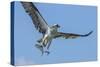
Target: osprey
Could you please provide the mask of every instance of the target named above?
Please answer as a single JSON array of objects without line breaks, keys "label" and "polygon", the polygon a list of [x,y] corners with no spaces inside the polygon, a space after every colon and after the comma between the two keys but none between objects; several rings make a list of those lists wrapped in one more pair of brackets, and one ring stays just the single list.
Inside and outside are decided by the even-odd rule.
[{"label": "osprey", "polygon": [[55,39],[61,37],[66,39],[71,38],[73,39],[79,37],[85,37],[90,35],[93,31],[92,31],[87,34],[83,35],[79,34],[67,33],[59,32],[58,29],[59,28],[61,27],[57,24],[54,24],[54,25],[50,27],[46,22],[42,16],[39,11],[36,7],[32,2],[21,2],[21,3],[24,8],[26,12],[27,14],[28,12],[28,14],[31,18],[33,22],[33,24],[34,24],[36,29],[41,33],[43,34],[42,39],[41,37],[38,41],[37,39],[37,44],[35,46],[42,52],[42,56],[44,52],[45,53],[49,54],[50,53],[49,50],[50,45],[53,39]]}]

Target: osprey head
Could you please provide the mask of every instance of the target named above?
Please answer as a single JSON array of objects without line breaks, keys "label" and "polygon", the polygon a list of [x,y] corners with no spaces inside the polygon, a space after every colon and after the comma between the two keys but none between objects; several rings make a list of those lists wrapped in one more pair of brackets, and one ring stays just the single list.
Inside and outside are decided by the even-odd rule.
[{"label": "osprey head", "polygon": [[56,24],[52,25],[57,28],[60,28],[60,25]]}]

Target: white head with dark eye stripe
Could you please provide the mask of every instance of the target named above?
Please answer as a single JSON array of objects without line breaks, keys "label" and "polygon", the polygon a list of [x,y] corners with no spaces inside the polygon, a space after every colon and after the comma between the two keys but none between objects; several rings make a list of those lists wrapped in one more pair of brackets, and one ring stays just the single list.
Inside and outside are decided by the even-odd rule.
[{"label": "white head with dark eye stripe", "polygon": [[60,25],[56,24],[55,23],[52,27],[56,28],[60,28]]}]

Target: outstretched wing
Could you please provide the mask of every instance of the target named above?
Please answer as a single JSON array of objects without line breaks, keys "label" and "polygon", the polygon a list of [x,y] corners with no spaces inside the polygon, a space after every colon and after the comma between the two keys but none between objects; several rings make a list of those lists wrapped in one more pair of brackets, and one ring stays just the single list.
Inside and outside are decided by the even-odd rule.
[{"label": "outstretched wing", "polygon": [[28,13],[32,20],[34,25],[35,25],[35,27],[39,32],[44,34],[48,29],[49,26],[48,25],[38,10],[35,5],[31,2],[21,2],[22,5],[27,13]]},{"label": "outstretched wing", "polygon": [[53,38],[57,38],[62,37],[66,39],[70,38],[73,39],[79,37],[85,37],[90,35],[93,31],[92,31],[87,34],[83,35],[70,33],[66,33],[58,32],[56,36]]}]

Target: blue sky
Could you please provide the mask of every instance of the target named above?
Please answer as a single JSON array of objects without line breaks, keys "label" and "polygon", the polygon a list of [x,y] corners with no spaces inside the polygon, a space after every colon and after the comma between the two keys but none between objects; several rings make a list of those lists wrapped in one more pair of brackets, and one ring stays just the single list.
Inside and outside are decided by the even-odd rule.
[{"label": "blue sky", "polygon": [[22,6],[19,2],[16,2],[15,5],[15,11],[14,32],[14,38],[15,44],[14,42],[15,48],[15,65],[22,65],[37,64],[54,63],[65,63],[72,62],[89,61],[93,61],[97,59],[97,10],[96,6],[89,6],[71,5],[65,5],[59,4],[61,5],[55,4],[37,3],[35,3],[36,6],[42,15],[49,25],[58,24],[62,27],[59,30],[59,31],[68,33],[72,33],[85,34],[93,30],[93,32],[90,36],[82,38],[70,39],[65,39],[61,38],[54,40],[53,41],[50,47],[50,52],[51,52],[48,56],[46,55],[41,56],[41,52],[35,47],[36,42],[40,37],[41,39],[41,34],[37,31],[32,23],[32,21],[28,14],[27,14]]}]

